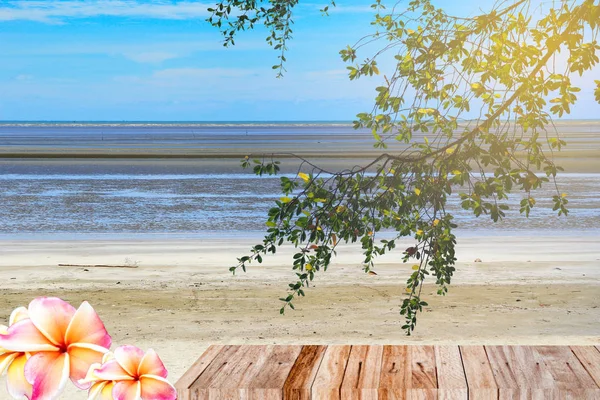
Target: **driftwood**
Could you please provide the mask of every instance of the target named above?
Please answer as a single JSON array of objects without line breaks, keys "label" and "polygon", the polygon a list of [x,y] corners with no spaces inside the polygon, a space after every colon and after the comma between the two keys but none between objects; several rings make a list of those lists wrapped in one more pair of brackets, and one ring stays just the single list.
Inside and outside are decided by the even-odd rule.
[{"label": "driftwood", "polygon": [[98,264],[94,265],[76,264],[58,264],[59,267],[73,267],[94,268],[138,268],[138,266],[136,265],[106,265]]}]

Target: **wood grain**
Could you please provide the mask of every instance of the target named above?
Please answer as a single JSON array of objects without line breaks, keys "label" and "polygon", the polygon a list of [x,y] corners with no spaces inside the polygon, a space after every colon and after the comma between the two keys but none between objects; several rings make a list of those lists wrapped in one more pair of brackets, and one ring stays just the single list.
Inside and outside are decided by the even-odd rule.
[{"label": "wood grain", "polygon": [[238,357],[235,363],[230,363],[235,367],[228,369],[222,369],[211,383],[207,393],[210,400],[231,399],[247,399],[249,396],[249,385],[263,367],[264,364],[272,352],[272,346],[260,345],[254,345],[252,346],[244,346],[245,351],[237,353]]},{"label": "wood grain", "polygon": [[411,374],[411,387],[408,392],[412,400],[424,400],[437,399],[437,380],[435,354],[434,346],[410,346]]},{"label": "wood grain", "polygon": [[191,396],[191,400],[202,399],[208,399],[209,395],[209,387],[212,382],[218,375],[221,370],[228,367],[228,365],[235,364],[238,351],[242,350],[242,346],[225,346],[218,354],[198,378],[190,387]]},{"label": "wood grain", "polygon": [[485,348],[482,346],[469,345],[471,346],[460,346],[461,356],[469,391],[469,396],[471,399],[494,400],[498,400],[498,387],[495,380]]},{"label": "wood grain", "polygon": [[348,400],[359,399],[364,400],[377,400],[379,384],[381,373],[383,350],[383,346],[375,345],[361,345],[357,346],[353,346],[349,357],[340,392],[341,400]]},{"label": "wood grain", "polygon": [[585,400],[600,399],[600,350],[595,346],[426,346],[336,345],[326,346],[318,345],[294,346],[264,345],[260,346],[211,346],[176,383],[179,400],[308,400],[313,399],[326,400],[389,400],[469,400],[563,400],[570,399]]},{"label": "wood grain", "polygon": [[176,383],[175,386],[177,390],[178,399],[183,400],[191,400],[191,396],[190,389],[192,385],[221,351],[224,346],[220,345],[211,345],[183,375]]},{"label": "wood grain", "polygon": [[570,348],[578,359],[599,388],[600,388],[600,350],[593,346],[571,346]]},{"label": "wood grain", "polygon": [[438,400],[468,400],[468,388],[460,351],[458,346],[435,346],[435,357],[437,373]]},{"label": "wood grain", "polygon": [[329,345],[325,351],[322,361],[312,386],[312,400],[340,400],[340,390],[343,380],[348,360],[352,347],[348,345]]},{"label": "wood grain", "polygon": [[409,400],[408,391],[412,386],[412,376],[410,356],[410,348],[407,346],[392,346],[386,345],[383,349],[382,365],[379,389],[379,399],[386,400]]},{"label": "wood grain", "polygon": [[549,346],[536,346],[532,349],[537,353],[536,361],[544,364],[552,376],[553,381],[547,388],[555,388],[561,390],[568,390],[574,387],[582,389],[594,389],[598,387],[590,375],[586,370],[577,357],[573,353],[569,347]]},{"label": "wood grain", "polygon": [[284,385],[284,392],[283,390],[284,399],[295,400],[307,400],[311,399],[311,389],[327,346],[320,346],[310,345],[303,347]]},{"label": "wood grain", "polygon": [[258,373],[250,383],[248,389],[249,399],[264,400],[281,400],[283,397],[283,388],[286,380],[303,346],[291,345],[293,346],[275,346],[272,353],[269,356]]}]

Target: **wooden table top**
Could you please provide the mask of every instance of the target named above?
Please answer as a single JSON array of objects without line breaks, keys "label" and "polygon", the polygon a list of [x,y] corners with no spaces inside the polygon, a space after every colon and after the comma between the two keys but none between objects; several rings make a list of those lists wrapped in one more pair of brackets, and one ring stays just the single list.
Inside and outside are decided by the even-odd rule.
[{"label": "wooden table top", "polygon": [[351,345],[252,345],[230,346],[219,345],[210,347],[181,378],[176,385],[179,400],[216,399],[254,399],[258,400],[293,399],[297,400],[308,399],[444,399],[451,400],[482,399],[537,399],[541,400],[564,399],[600,399],[600,346],[509,346]]}]

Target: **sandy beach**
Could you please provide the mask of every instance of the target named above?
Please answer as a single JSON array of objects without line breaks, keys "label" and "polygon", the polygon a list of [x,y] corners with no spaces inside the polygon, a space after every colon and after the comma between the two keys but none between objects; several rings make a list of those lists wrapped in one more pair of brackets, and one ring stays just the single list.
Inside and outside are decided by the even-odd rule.
[{"label": "sandy beach", "polygon": [[[261,239],[253,228],[263,228],[264,210],[251,208],[267,200],[260,191],[277,193],[277,182],[252,181],[240,176],[239,157],[257,150],[235,135],[227,138],[230,144],[199,141],[189,151],[156,145],[156,150],[133,144],[124,150],[122,143],[64,149],[62,145],[0,146],[0,167],[5,173],[4,223],[0,238],[0,317],[7,319],[13,308],[26,305],[36,296],[58,296],[77,306],[86,299],[97,310],[113,339],[113,348],[124,343],[155,349],[164,361],[174,384],[210,344],[321,344],[342,343],[359,344],[443,343],[466,344],[600,344],[600,236],[597,201],[600,142],[596,138],[598,123],[568,124],[573,149],[558,160],[568,173],[592,173],[590,177],[565,178],[565,186],[572,191],[573,213],[568,223],[538,215],[522,226],[517,216],[504,228],[488,229],[461,219],[457,250],[457,269],[448,296],[437,296],[431,282],[425,286],[425,299],[430,305],[420,317],[414,336],[407,337],[401,327],[404,323],[399,310],[410,265],[401,263],[400,251],[380,258],[375,269],[378,275],[366,275],[361,268],[362,253],[357,245],[343,245],[328,272],[319,274],[304,299],[295,301],[296,310],[279,315],[280,300],[295,277],[291,267],[292,247],[283,248],[246,272],[233,277],[227,268]],[[367,141],[337,137],[341,143],[320,143],[319,137],[298,135],[295,140],[306,141],[305,153],[332,171],[362,163],[375,153],[362,153],[363,160],[350,157]],[[57,264],[103,264],[136,266],[129,268],[62,267]],[[298,146],[297,142],[276,139],[273,150],[287,151]],[[86,399],[85,393],[76,393],[72,387],[61,398]],[[298,165],[286,159],[282,173],[295,173]],[[134,233],[127,233],[131,217],[137,217]],[[22,150],[28,153],[27,159],[10,158]],[[326,159],[334,147],[341,157]],[[134,148],[136,159],[124,159]],[[181,156],[185,158],[157,160],[164,156]],[[400,249],[413,244],[408,240],[398,245]],[[200,179],[202,174],[213,176],[212,180]],[[204,148],[206,157],[195,158]],[[34,158],[50,152],[50,158]],[[82,151],[82,158],[69,158]]]},{"label": "sandy beach", "polygon": [[[414,337],[406,337],[400,327],[403,322],[398,312],[404,283],[410,268],[392,255],[381,258],[376,269],[378,276],[365,275],[360,266],[360,248],[350,245],[343,247],[331,268],[317,278],[304,299],[296,302],[296,310],[279,316],[279,299],[294,276],[290,266],[290,248],[241,274],[232,276],[227,267],[235,263],[235,257],[243,254],[256,238],[211,238],[176,240],[151,239],[131,241],[99,240],[71,241],[3,241],[0,247],[0,278],[2,282],[0,314],[7,317],[13,308],[27,303],[36,296],[58,296],[76,305],[85,299],[91,303],[105,322],[115,345],[129,343],[156,349],[164,361],[174,383],[209,344],[334,343],[476,343],[579,344],[600,343],[600,247],[600,235],[562,236],[522,235],[479,237],[466,235],[459,240],[456,278],[447,297],[436,296],[432,284],[426,287],[429,308],[421,315]],[[137,268],[104,268],[58,267],[59,263],[137,265]],[[86,398],[71,392],[68,398]],[[474,263],[476,257],[484,262]]]}]

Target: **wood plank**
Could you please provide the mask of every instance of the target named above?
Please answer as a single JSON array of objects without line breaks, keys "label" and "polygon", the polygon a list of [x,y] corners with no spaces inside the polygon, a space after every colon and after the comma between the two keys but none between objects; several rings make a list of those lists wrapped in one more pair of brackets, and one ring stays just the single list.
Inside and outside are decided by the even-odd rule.
[{"label": "wood plank", "polygon": [[558,395],[554,386],[554,379],[545,364],[539,361],[537,354],[531,346],[485,346],[491,364],[493,373],[499,388],[499,399],[512,398],[510,397],[529,399],[553,399]]},{"label": "wood plank", "polygon": [[223,345],[211,345],[194,363],[181,377],[176,383],[175,386],[177,390],[177,395],[179,400],[190,400],[191,398],[190,389],[193,384],[224,347]]},{"label": "wood plank", "polygon": [[381,373],[383,350],[383,346],[377,345],[360,345],[352,347],[340,391],[340,396],[342,400],[351,400],[355,399],[368,400],[377,400],[379,384]]},{"label": "wood plank", "polygon": [[329,345],[325,352],[319,369],[312,386],[312,400],[340,400],[340,390],[352,346],[346,345]]},{"label": "wood plank", "polygon": [[494,378],[499,390],[518,390],[519,386],[512,367],[512,361],[510,355],[506,350],[506,346],[484,346]]},{"label": "wood plank", "polygon": [[208,390],[211,383],[218,375],[220,370],[230,365],[235,358],[236,353],[242,349],[242,346],[236,346],[230,345],[222,348],[222,349],[204,371],[190,387],[191,400],[206,399],[208,398]]},{"label": "wood plank", "polygon": [[579,360],[567,346],[536,346],[532,348],[538,354],[537,362],[544,363],[554,380],[552,388],[563,390],[594,389],[599,388]]},{"label": "wood plank", "polygon": [[283,393],[284,399],[295,400],[311,400],[311,388],[319,368],[327,346],[313,345],[305,345],[302,349],[284,385],[284,389]]},{"label": "wood plank", "polygon": [[410,360],[410,350],[408,346],[396,346],[386,345],[383,349],[382,364],[380,381],[378,393],[380,400],[411,400],[407,397],[408,391],[412,385],[412,376]]},{"label": "wood plank", "polygon": [[214,400],[227,399],[248,398],[248,387],[249,383],[258,373],[266,360],[272,351],[273,346],[261,345],[250,345],[242,347],[235,355],[236,359],[231,361],[231,368],[223,368],[219,373],[212,381],[208,389],[208,400]]},{"label": "wood plank", "polygon": [[438,400],[468,400],[468,388],[459,347],[453,344],[452,346],[435,346],[435,357],[437,374]]},{"label": "wood plank", "polygon": [[479,346],[471,345],[469,346],[460,346],[460,350],[469,393],[469,398],[481,400],[498,400],[498,389],[484,346]]},{"label": "wood plank", "polygon": [[270,346],[210,346],[175,385],[180,400],[258,400],[307,399],[365,400],[374,399],[407,400],[430,399],[463,400],[471,399],[484,400],[531,400],[600,399],[600,350],[594,346],[370,346]]},{"label": "wood plank", "polygon": [[267,359],[259,372],[250,383],[248,387],[248,391],[249,399],[264,400],[279,400],[283,399],[283,387],[288,376],[301,351],[302,346],[297,345],[282,345],[274,347],[272,352]]},{"label": "wood plank", "polygon": [[434,346],[427,346],[415,345],[410,347],[411,388],[407,391],[411,400],[432,400],[437,399],[437,379],[435,355],[435,350]]},{"label": "wood plank", "polygon": [[599,388],[600,386],[600,350],[593,346],[570,346],[570,348],[594,381]]}]

